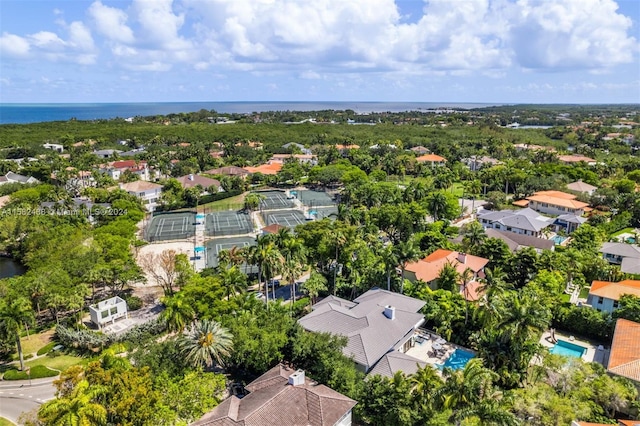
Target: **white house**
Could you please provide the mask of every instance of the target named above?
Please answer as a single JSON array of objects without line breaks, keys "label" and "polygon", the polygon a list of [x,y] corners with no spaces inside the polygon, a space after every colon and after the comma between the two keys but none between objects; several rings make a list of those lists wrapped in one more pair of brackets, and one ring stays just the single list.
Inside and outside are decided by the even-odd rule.
[{"label": "white house", "polygon": [[28,176],[24,176],[10,171],[5,174],[4,176],[0,176],[0,185],[12,183],[30,184],[35,183],[40,183],[36,178]]},{"label": "white house", "polygon": [[59,152],[57,153],[62,153],[64,150],[64,146],[60,144],[46,143],[42,145],[45,149],[49,149]]},{"label": "white house", "polygon": [[625,280],[620,282],[593,281],[589,293],[587,300],[587,304],[599,311],[611,313],[618,308],[619,301],[622,295],[632,295],[640,298],[640,280]]},{"label": "white house", "polygon": [[124,318],[128,318],[128,314],[126,301],[121,298],[116,296],[98,303],[89,307],[91,321],[101,329],[102,329],[105,324],[109,323],[113,324],[117,319]]},{"label": "white house", "polygon": [[153,212],[159,201],[162,193],[162,185],[144,181],[136,181],[134,182],[119,184],[119,188],[141,199],[142,203],[149,212]]},{"label": "white house", "polygon": [[528,236],[539,237],[543,234],[543,230],[552,225],[554,219],[545,217],[532,209],[528,208],[521,210],[507,210],[497,211],[481,210],[477,216],[478,220],[484,229],[494,229]]}]

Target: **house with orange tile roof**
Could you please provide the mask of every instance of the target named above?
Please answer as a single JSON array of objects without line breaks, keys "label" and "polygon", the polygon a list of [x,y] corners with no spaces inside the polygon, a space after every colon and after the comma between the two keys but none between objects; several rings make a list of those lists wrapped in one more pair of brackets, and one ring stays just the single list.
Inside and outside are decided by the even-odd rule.
[{"label": "house with orange tile roof", "polygon": [[423,259],[410,263],[405,266],[405,278],[413,282],[420,280],[425,282],[434,290],[438,288],[438,278],[444,266],[448,264],[454,267],[459,274],[463,274],[466,269],[470,269],[473,274],[471,281],[465,286],[461,283],[459,289],[460,293],[465,299],[473,301],[478,299],[482,296],[479,292],[480,284],[478,280],[485,277],[484,270],[489,261],[488,259],[464,253],[442,249],[439,249]]},{"label": "house with orange tile roof", "polygon": [[596,164],[597,162],[596,160],[586,156],[579,154],[573,154],[569,155],[559,155],[558,158],[560,162],[568,165],[583,162],[590,166]]},{"label": "house with orange tile roof", "polygon": [[618,304],[621,297],[626,294],[640,297],[640,280],[628,280],[618,282],[598,281],[593,281],[589,293],[587,300],[587,304],[599,311],[611,313],[618,308]]},{"label": "house with orange tile roof", "polygon": [[420,156],[416,158],[416,161],[423,164],[430,164],[433,168],[434,164],[439,166],[445,164],[447,160],[445,158],[435,154],[426,154]]},{"label": "house with orange tile roof", "polygon": [[640,383],[640,324],[626,319],[618,319],[616,323],[615,329],[610,351],[609,359],[606,372],[630,379],[638,384]]},{"label": "house with orange tile roof", "polygon": [[561,215],[572,214],[576,216],[582,216],[588,204],[577,200],[575,195],[566,193],[559,191],[540,191],[535,193],[531,196],[526,198],[528,207],[539,212],[558,216]]}]

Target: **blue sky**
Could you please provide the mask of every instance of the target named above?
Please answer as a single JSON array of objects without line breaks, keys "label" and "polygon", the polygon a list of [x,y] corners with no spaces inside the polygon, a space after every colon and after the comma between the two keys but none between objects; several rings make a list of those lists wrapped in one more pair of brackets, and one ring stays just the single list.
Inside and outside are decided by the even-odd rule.
[{"label": "blue sky", "polygon": [[640,0],[210,0],[0,0],[0,103],[218,101],[389,101],[526,103],[640,103]]}]

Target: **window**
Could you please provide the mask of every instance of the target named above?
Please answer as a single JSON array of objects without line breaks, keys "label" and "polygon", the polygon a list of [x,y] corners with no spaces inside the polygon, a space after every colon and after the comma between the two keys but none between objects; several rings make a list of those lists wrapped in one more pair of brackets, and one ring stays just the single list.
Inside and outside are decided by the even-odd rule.
[{"label": "window", "polygon": [[512,228],[511,227],[507,227],[507,231],[512,231]]},{"label": "window", "polygon": [[604,300],[604,299],[603,297],[599,297],[598,300],[598,304],[602,304]]},{"label": "window", "polygon": [[617,309],[619,306],[619,301],[614,301],[613,306],[614,309]]},{"label": "window", "polygon": [[112,307],[110,311],[111,315],[113,315],[117,314],[118,309],[116,308],[118,307]]},{"label": "window", "polygon": [[107,310],[101,312],[101,318],[103,319],[108,317],[109,315],[109,311]]}]

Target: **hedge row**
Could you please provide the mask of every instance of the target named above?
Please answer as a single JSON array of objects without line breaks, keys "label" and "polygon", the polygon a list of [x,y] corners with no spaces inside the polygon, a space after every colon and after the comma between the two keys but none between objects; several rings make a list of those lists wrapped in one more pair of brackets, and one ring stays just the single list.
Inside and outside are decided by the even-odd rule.
[{"label": "hedge row", "polygon": [[60,371],[54,370],[42,365],[37,365],[30,368],[30,377],[26,371],[13,370],[9,370],[4,373],[3,378],[5,380],[23,380],[45,378],[50,377],[54,377],[60,374]]}]

